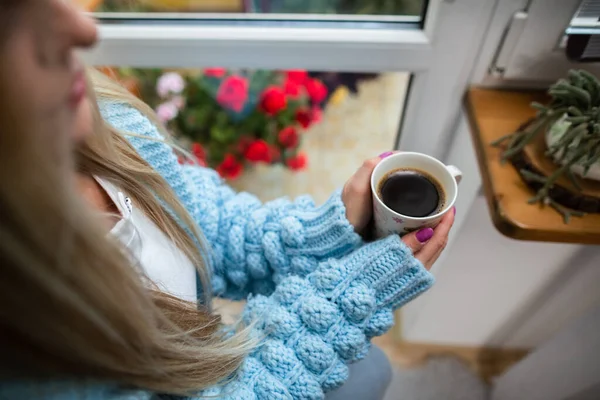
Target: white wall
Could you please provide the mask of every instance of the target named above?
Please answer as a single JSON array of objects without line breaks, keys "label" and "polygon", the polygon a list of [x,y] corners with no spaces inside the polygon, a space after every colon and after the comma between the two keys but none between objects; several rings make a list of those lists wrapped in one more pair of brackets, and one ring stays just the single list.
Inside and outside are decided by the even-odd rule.
[{"label": "white wall", "polygon": [[463,116],[458,124],[458,135],[448,157],[448,162],[459,166],[465,175],[461,188],[461,197],[457,203],[457,221],[451,241],[444,258],[433,268],[438,282],[428,293],[403,309],[402,332],[404,340],[471,346],[533,347],[594,305],[600,305],[600,292],[597,288],[600,277],[600,247],[515,241],[502,236],[492,224],[484,197],[478,194],[481,183],[467,125]]}]

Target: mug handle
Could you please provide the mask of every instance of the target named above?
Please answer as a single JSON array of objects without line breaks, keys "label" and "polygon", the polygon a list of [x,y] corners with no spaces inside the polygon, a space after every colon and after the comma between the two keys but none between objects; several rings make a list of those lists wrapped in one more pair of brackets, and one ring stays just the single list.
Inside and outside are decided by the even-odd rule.
[{"label": "mug handle", "polygon": [[461,182],[462,178],[462,173],[456,166],[450,165],[445,167],[447,168],[447,169],[454,178],[456,180],[457,184]]}]

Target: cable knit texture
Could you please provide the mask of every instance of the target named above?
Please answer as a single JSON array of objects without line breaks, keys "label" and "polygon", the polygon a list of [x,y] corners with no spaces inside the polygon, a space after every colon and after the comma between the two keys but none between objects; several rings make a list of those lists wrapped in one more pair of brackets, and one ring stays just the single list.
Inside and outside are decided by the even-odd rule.
[{"label": "cable knit texture", "polygon": [[[169,147],[143,139],[132,141],[135,146],[170,182],[202,228],[215,253],[216,277],[221,279],[221,289],[225,294],[241,296],[249,291],[272,294],[250,296],[243,314],[244,321],[253,323],[254,334],[262,339],[261,344],[245,361],[238,374],[226,384],[199,392],[190,399],[213,398],[239,400],[322,400],[326,392],[339,387],[348,377],[348,364],[362,359],[368,351],[371,337],[383,334],[394,324],[393,311],[432,286],[433,278],[396,235],[356,248],[358,242],[344,218],[344,210],[338,196],[323,207],[317,208],[305,199],[297,202],[279,201],[261,207],[257,200],[246,194],[236,195],[207,170],[177,166]],[[152,392],[128,390],[117,386],[72,381],[68,382],[4,382],[0,384],[0,399],[105,400],[149,400],[168,398]],[[139,118],[131,125],[118,119],[119,111],[131,116],[131,110],[112,106],[103,108],[106,115],[120,128],[156,136],[150,125],[147,130],[134,129],[149,123]],[[257,287],[263,283],[269,290]]]},{"label": "cable knit texture", "polygon": [[253,195],[246,193],[236,193],[224,183],[215,171],[194,165],[180,165],[171,147],[163,142],[163,138],[155,126],[137,110],[128,105],[110,102],[101,102],[101,111],[105,119],[117,129],[138,135],[126,137],[136,150],[170,185],[202,231],[211,249],[212,284],[215,295],[233,299],[243,299],[250,293],[259,294],[271,294],[281,277],[291,274],[305,276],[316,268],[318,262],[330,258],[338,258],[359,247],[363,243],[345,216],[345,207],[338,191],[324,205],[317,207],[309,196],[303,196],[293,202],[285,198],[263,204]]},{"label": "cable knit texture", "polygon": [[[324,399],[324,393],[340,386],[348,377],[348,364],[365,357],[370,345],[370,338],[385,333],[393,324],[393,311],[426,290],[433,283],[433,278],[414,257],[397,236],[391,237],[366,245],[346,256],[321,262],[314,271],[305,277],[291,276],[284,278],[271,296],[256,295],[249,300],[244,312],[246,322],[255,321],[255,333],[264,339],[261,346],[248,357],[238,375],[225,385],[204,390],[192,399],[213,396],[221,399],[244,400],[261,400]],[[0,385],[0,398],[12,394],[22,396],[13,398],[98,399],[152,399],[153,393],[141,392],[130,393],[116,388],[109,390],[101,386],[94,389],[87,386],[82,388],[87,397],[78,392],[76,383],[64,383],[64,391],[58,391],[56,397],[31,396],[31,389],[40,394],[44,386],[22,384]],[[80,397],[71,397],[75,393]]]}]

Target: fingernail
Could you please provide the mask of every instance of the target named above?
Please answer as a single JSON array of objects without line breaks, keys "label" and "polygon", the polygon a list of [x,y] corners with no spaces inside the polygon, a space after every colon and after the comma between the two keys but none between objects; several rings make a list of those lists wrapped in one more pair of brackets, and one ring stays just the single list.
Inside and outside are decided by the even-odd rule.
[{"label": "fingernail", "polygon": [[435,231],[431,228],[425,228],[420,230],[419,230],[416,235],[417,240],[419,240],[419,242],[424,243],[431,239]]},{"label": "fingernail", "polygon": [[392,150],[387,152],[381,153],[379,156],[380,159],[383,159],[393,154]]},{"label": "fingernail", "polygon": [[456,215],[456,207],[453,207],[453,214]]}]

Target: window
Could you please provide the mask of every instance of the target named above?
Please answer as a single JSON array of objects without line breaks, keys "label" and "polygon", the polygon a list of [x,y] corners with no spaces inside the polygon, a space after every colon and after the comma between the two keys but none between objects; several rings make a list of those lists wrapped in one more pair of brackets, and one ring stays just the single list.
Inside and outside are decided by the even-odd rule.
[{"label": "window", "polygon": [[130,1],[116,0],[95,0],[87,3],[88,10],[97,12],[140,13],[154,13],[158,12],[177,13],[185,12],[194,13],[247,13],[270,14],[289,14],[364,15],[408,16],[421,17],[425,6],[425,0],[309,0],[305,1],[293,0],[134,0]]},{"label": "window", "polygon": [[[201,164],[206,164],[217,170],[234,188],[256,194],[264,201],[287,195],[293,197],[303,194],[311,194],[317,202],[323,202],[352,175],[360,163],[394,147],[409,81],[409,74],[398,72],[376,73],[308,72],[300,70],[283,71],[271,70],[243,70],[219,68],[170,70],[123,68],[103,68],[104,72],[120,80],[122,84],[156,110],[160,119]],[[277,89],[274,97],[267,102],[265,95],[272,89]],[[182,157],[181,162],[189,161]]]},{"label": "window", "polygon": [[[481,67],[491,71],[490,76],[486,77],[486,84],[492,85],[521,86],[547,87],[548,84],[566,75],[569,69],[576,68],[585,69],[594,74],[600,74],[600,67],[598,62],[583,63],[568,59],[566,53],[567,35],[581,33],[593,33],[591,45],[597,40],[595,28],[600,14],[597,8],[597,2],[577,0],[529,0],[531,1],[500,2],[496,12],[496,17],[490,27],[490,34],[485,46],[490,51],[495,51],[495,55],[491,63]],[[480,76],[485,74],[480,72]]]},{"label": "window", "polygon": [[[495,6],[496,0],[426,1],[420,0],[347,2],[355,6],[328,10],[333,14],[315,14],[307,8],[312,14],[275,13],[276,7],[285,4],[319,4],[319,0],[293,2],[289,0],[255,0],[243,2],[245,14],[235,14],[186,12],[142,12],[150,9],[128,8],[129,12],[103,12],[96,14],[101,24],[99,46],[84,55],[86,60],[91,65],[109,65],[142,68],[188,68],[192,69],[221,66],[231,69],[273,70],[302,69],[313,71],[343,71],[349,73],[382,73],[404,71],[411,75],[409,89],[405,91],[407,98],[402,120],[397,122],[401,132],[396,138],[396,145],[408,150],[420,151],[443,158],[448,149],[448,141],[457,117],[464,88],[468,80],[470,67],[477,53]],[[185,4],[176,0],[166,1],[150,0],[121,2],[113,4],[126,4],[130,7],[143,4]],[[383,6],[404,4],[406,8],[390,11]],[[105,0],[96,7],[107,7],[111,0]],[[376,5],[380,8],[365,8],[357,4]],[[173,11],[166,8],[154,8],[155,11]],[[346,4],[339,0],[335,4]]]}]

